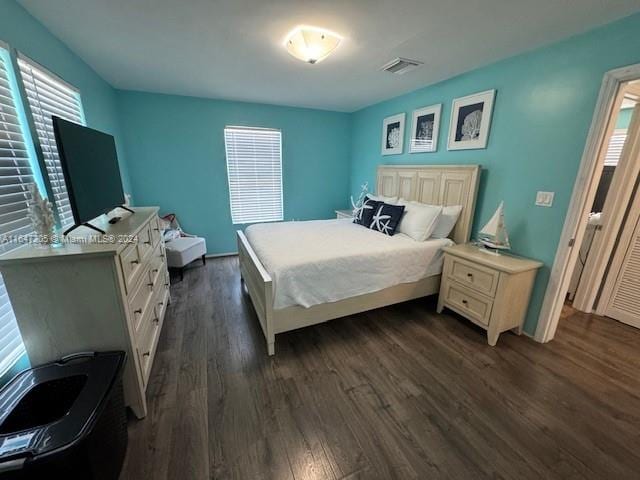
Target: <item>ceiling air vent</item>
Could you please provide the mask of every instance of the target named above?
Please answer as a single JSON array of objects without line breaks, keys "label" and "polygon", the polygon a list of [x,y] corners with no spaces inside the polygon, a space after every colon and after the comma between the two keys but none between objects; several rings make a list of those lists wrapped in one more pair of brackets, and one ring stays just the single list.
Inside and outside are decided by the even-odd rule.
[{"label": "ceiling air vent", "polygon": [[419,61],[399,57],[382,66],[381,70],[396,74],[403,74],[415,69],[424,63]]}]

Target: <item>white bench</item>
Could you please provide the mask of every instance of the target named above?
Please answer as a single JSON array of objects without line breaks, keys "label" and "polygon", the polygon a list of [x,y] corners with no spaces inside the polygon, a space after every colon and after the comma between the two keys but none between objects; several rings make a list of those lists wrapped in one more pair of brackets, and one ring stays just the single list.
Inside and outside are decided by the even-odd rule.
[{"label": "white bench", "polygon": [[206,263],[205,254],[207,253],[205,238],[185,236],[168,241],[165,245],[167,257],[167,263],[169,268],[180,269],[180,278],[183,279],[184,273],[184,268],[190,263],[200,258],[205,265]]}]

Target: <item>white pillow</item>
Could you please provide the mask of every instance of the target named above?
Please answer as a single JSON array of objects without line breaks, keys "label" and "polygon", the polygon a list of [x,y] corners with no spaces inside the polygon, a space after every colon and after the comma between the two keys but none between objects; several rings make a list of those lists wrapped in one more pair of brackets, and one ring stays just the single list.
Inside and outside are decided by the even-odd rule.
[{"label": "white pillow", "polygon": [[398,204],[398,197],[392,197],[379,195],[367,194],[368,197],[375,201],[383,202],[389,204]]},{"label": "white pillow", "polygon": [[400,199],[397,205],[405,205],[405,210],[401,220],[398,226],[397,231],[405,234],[417,241],[424,241],[430,237],[437,223],[442,211],[442,206],[427,205],[422,203]]},{"label": "white pillow", "polygon": [[431,238],[448,238],[455,226],[463,207],[458,205],[456,206],[449,206],[443,207],[441,215],[434,229],[431,234]]}]

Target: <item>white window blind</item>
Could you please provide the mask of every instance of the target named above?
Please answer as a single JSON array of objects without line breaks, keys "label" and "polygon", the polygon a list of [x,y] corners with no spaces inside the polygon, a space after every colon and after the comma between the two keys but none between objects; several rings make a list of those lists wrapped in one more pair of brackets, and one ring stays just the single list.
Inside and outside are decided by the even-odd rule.
[{"label": "white window blind", "polygon": [[63,118],[72,122],[84,125],[84,116],[79,93],[76,89],[59,79],[31,60],[21,56],[18,60],[21,75],[36,130],[36,136],[44,157],[48,177],[51,185],[55,206],[63,228],[72,225],[74,221],[56,145],[52,122],[53,115]]},{"label": "white window blind", "polygon": [[609,145],[606,153],[604,165],[607,166],[617,166],[621,156],[624,145],[626,141],[627,133],[627,129],[616,129],[610,139]]},{"label": "white window blind", "polygon": [[241,127],[226,127],[224,131],[230,202],[232,220],[234,224],[275,221],[281,221],[283,216],[281,134],[279,130],[272,129]]},{"label": "white window blind", "polygon": [[[0,47],[0,235],[10,240],[11,236],[24,235],[32,232],[31,224],[27,217],[28,201],[30,197],[28,190],[30,184],[34,183],[34,177],[24,136],[16,106],[16,94],[10,74],[10,61],[8,55]],[[10,301],[3,281],[0,276],[0,375],[4,374],[25,351]],[[16,242],[1,242],[0,247],[0,255],[20,245]]]}]

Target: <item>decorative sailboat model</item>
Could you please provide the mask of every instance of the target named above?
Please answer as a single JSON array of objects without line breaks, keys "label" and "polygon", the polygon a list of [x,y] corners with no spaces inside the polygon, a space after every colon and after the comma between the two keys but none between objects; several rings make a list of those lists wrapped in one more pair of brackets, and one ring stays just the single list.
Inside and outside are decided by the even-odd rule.
[{"label": "decorative sailboat model", "polygon": [[479,242],[487,248],[482,248],[481,251],[499,256],[499,250],[510,250],[510,245],[508,235],[505,225],[504,218],[504,202],[501,202],[496,211],[487,224],[482,229],[479,233]]}]

